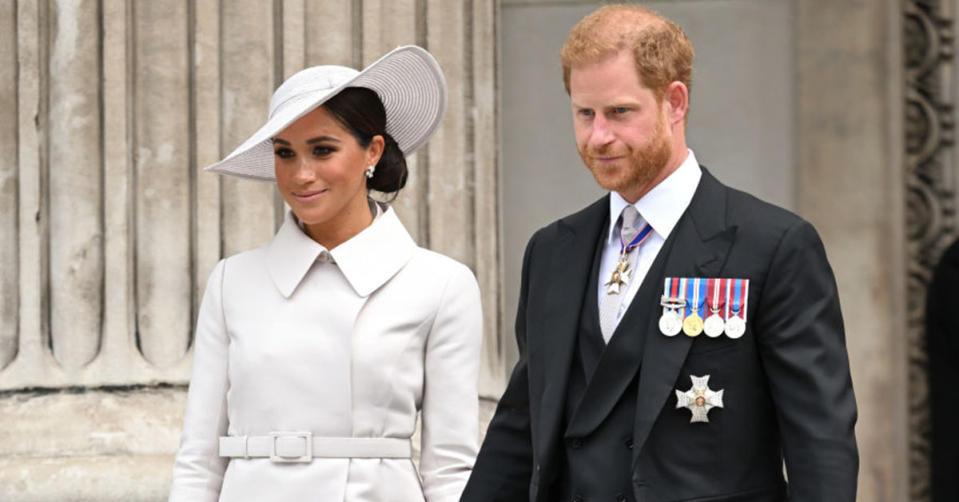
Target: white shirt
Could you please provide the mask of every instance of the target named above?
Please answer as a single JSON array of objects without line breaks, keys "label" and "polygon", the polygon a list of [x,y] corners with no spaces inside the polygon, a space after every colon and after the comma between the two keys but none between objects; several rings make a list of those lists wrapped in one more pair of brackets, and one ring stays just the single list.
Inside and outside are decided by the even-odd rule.
[{"label": "white shirt", "polygon": [[[634,204],[640,215],[637,225],[638,230],[648,223],[652,226],[653,232],[639,248],[636,265],[630,281],[624,293],[617,318],[617,323],[632,301],[663,244],[690,203],[700,180],[702,172],[692,150],[688,150],[688,155],[682,164],[677,169]],[[610,225],[599,269],[597,299],[600,306],[606,293],[606,289],[603,285],[609,278],[618,260],[621,248],[619,229],[616,224],[622,211],[629,203],[618,192],[610,192]]]}]

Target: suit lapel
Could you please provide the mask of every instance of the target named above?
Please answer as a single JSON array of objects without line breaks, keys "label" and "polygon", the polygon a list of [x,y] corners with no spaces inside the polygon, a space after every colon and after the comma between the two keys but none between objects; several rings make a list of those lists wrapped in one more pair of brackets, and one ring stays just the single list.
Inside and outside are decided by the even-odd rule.
[{"label": "suit lapel", "polygon": [[[657,283],[662,286],[664,277],[716,277],[720,274],[735,236],[736,227],[726,227],[726,188],[703,168],[702,177],[690,205],[664,245],[664,250],[669,250],[663,271]],[[674,337],[666,337],[660,333],[656,324],[650,320],[640,372],[634,430],[634,460],[638,455],[667,399],[672,394],[680,370],[685,360],[693,339],[682,334]]]},{"label": "suit lapel", "polygon": [[559,238],[553,243],[543,242],[550,247],[547,253],[549,264],[546,270],[547,277],[537,277],[550,285],[547,290],[539,289],[540,298],[528,298],[528,302],[539,306],[534,314],[542,326],[535,331],[540,343],[545,345],[544,356],[540,361],[544,368],[544,384],[540,401],[538,435],[546,440],[541,443],[541,458],[548,458],[560,437],[572,360],[584,298],[587,292],[594,254],[600,234],[608,228],[609,200],[606,196],[585,209],[558,222]]},{"label": "suit lapel", "polygon": [[633,379],[640,364],[648,331],[658,322],[659,286],[662,282],[664,257],[668,255],[668,248],[664,245],[651,266],[640,287],[611,338],[592,377],[588,380],[588,384],[582,401],[578,406],[567,428],[566,437],[584,437],[596,429],[609,414]]}]

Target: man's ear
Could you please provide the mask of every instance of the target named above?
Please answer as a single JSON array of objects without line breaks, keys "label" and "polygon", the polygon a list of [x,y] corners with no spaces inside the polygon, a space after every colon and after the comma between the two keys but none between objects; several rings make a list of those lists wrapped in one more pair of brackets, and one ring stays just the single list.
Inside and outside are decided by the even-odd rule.
[{"label": "man's ear", "polygon": [[667,118],[670,124],[675,124],[684,121],[688,111],[689,99],[688,90],[685,84],[678,81],[674,81],[667,86],[666,91],[663,98],[666,105],[668,105],[668,114]]}]

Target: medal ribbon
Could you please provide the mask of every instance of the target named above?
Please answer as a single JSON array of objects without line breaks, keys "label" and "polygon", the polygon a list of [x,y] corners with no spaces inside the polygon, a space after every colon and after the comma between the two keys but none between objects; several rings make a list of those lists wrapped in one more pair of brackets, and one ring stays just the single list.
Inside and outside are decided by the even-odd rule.
[{"label": "medal ribbon", "polygon": [[711,307],[710,312],[712,313],[714,311],[718,313],[719,309],[719,305],[720,290],[722,279],[709,279],[708,287],[711,294],[707,295],[712,297]]},{"label": "medal ribbon", "polygon": [[731,287],[734,280],[732,279],[724,279],[725,287],[725,300],[724,309],[725,311],[723,316],[724,320],[728,320],[729,318],[731,302],[730,300],[731,294]]},{"label": "medal ribbon", "polygon": [[741,279],[741,289],[740,293],[741,299],[740,307],[742,320],[746,321],[747,317],[746,317],[748,302],[748,293],[749,279]]},{"label": "medal ribbon", "polygon": [[706,308],[706,290],[708,282],[707,279],[698,278],[695,279],[697,291],[696,298],[696,307],[697,313],[701,319],[705,320],[706,316],[705,314]]},{"label": "medal ribbon", "polygon": [[732,313],[734,317],[743,317],[743,321],[745,319],[741,301],[742,285],[742,279],[735,279],[733,304],[732,308],[733,312]]},{"label": "medal ribbon", "polygon": [[634,237],[628,245],[623,239],[621,234],[620,239],[621,247],[620,254],[625,255],[645,241],[651,233],[653,229],[649,224],[646,224]]},{"label": "medal ribbon", "polygon": [[662,303],[664,314],[679,308],[679,302],[680,300],[678,296],[679,282],[679,278],[672,278],[666,277],[664,284],[664,290]]},{"label": "medal ribbon", "polygon": [[698,315],[699,308],[700,288],[700,279],[696,278],[692,279],[684,279],[686,282],[686,298],[692,298],[691,302],[687,300],[687,303],[685,311],[686,316],[690,316],[693,311],[696,311]]},{"label": "medal ribbon", "polygon": [[675,284],[676,279],[667,276],[666,281],[663,285],[663,314],[672,310],[669,306],[669,302],[668,299],[672,298],[676,298],[676,294],[673,290],[673,284]]},{"label": "medal ribbon", "polygon": [[678,281],[679,285],[677,294],[682,296],[679,297],[685,301],[685,307],[681,309],[683,319],[687,315],[688,307],[689,309],[688,292],[687,287],[688,279],[684,278],[680,278]]}]

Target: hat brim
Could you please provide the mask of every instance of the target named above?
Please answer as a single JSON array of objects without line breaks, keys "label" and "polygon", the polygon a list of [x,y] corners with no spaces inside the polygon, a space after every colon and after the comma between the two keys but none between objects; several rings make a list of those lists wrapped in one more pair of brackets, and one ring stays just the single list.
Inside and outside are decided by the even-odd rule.
[{"label": "hat brim", "polygon": [[402,46],[395,49],[353,76],[332,88],[301,93],[293,95],[276,110],[266,123],[224,159],[204,169],[208,171],[260,181],[275,182],[273,137],[301,117],[315,109],[347,87],[363,87],[376,91],[386,110],[387,132],[394,138],[404,155],[409,155],[426,143],[438,127],[446,108],[447,92],[444,75],[435,59],[425,50],[417,46]]}]

